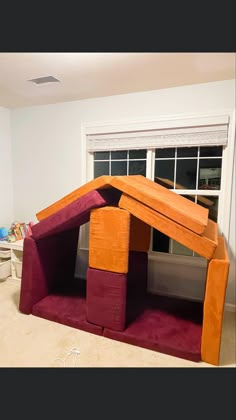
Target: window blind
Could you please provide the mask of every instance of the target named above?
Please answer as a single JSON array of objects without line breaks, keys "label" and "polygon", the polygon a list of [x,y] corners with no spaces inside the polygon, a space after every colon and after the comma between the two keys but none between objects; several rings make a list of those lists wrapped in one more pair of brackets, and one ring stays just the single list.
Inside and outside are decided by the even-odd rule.
[{"label": "window blind", "polygon": [[89,152],[113,150],[138,149],[144,149],[176,147],[209,146],[227,146],[228,130],[228,124],[216,124],[209,126],[187,127],[180,127],[161,129],[140,130],[132,131],[109,132],[87,134],[87,151]]}]

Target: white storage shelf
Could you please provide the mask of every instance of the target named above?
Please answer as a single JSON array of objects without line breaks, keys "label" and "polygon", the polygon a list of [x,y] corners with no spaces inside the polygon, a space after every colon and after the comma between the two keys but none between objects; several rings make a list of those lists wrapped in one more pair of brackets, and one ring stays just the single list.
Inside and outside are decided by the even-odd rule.
[{"label": "white storage shelf", "polygon": [[0,247],[0,259],[10,259],[11,257],[11,250],[9,249],[5,249]]},{"label": "white storage shelf", "polygon": [[20,280],[22,275],[23,248],[23,239],[15,242],[11,243],[4,241],[0,241],[0,281],[10,276],[14,279]]},{"label": "white storage shelf", "polygon": [[1,260],[0,258],[0,280],[4,280],[5,279],[11,275],[11,263],[10,259],[8,260]]}]

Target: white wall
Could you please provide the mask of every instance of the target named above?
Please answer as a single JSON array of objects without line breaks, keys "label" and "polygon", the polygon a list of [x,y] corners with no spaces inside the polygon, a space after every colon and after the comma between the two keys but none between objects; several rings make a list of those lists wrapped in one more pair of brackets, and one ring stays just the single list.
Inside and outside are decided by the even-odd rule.
[{"label": "white wall", "polygon": [[12,158],[11,147],[10,124],[10,112],[8,109],[0,107],[0,227],[4,227],[9,228],[13,220],[13,195],[12,172]]},{"label": "white wall", "polygon": [[[226,109],[231,110],[235,108],[235,80],[225,81],[138,93],[70,102],[44,106],[38,106],[13,110],[11,114],[11,122],[13,149],[13,168],[15,211],[15,218],[27,221],[33,219],[37,212],[80,186],[82,181],[81,158],[81,123],[99,121],[103,122],[155,117],[182,114],[221,112]],[[235,303],[235,296],[232,291],[236,280],[231,277],[229,283],[227,298],[229,303]],[[193,282],[191,293],[195,297],[203,288],[204,274],[200,281]],[[235,243],[232,242],[232,256],[235,252]],[[171,283],[167,290],[171,293],[172,288]],[[180,294],[189,292],[181,290]],[[231,227],[235,232],[235,226]]]}]

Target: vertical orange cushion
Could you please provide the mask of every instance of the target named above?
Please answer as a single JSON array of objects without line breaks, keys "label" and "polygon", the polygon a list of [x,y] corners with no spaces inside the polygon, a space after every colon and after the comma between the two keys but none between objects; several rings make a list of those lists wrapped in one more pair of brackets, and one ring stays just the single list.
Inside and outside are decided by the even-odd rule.
[{"label": "vertical orange cushion", "polygon": [[227,284],[229,265],[229,260],[227,254],[225,242],[223,237],[218,237],[218,246],[213,256],[213,259],[209,262],[208,267],[206,287],[204,302],[203,324],[201,346],[201,356],[203,361],[215,365],[219,365],[220,348],[222,328],[224,308],[226,290]]},{"label": "vertical orange cushion", "polygon": [[90,218],[89,249],[89,267],[92,268],[119,273],[128,273],[128,257],[130,234],[130,215],[128,211],[113,207],[105,207],[98,209],[92,210]]},{"label": "vertical orange cushion", "polygon": [[130,243],[129,247],[130,251],[148,252],[150,244],[151,232],[151,227],[139,219],[134,216],[131,216],[130,233]]}]

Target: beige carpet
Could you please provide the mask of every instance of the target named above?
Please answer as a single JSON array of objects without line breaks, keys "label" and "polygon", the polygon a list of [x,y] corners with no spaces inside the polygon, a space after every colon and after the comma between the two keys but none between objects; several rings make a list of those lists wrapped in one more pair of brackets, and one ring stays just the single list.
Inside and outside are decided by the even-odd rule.
[{"label": "beige carpet", "polygon": [[[212,367],[205,363],[195,363],[163,354],[140,348],[101,337],[49,321],[30,315],[21,314],[18,309],[20,281],[9,279],[0,283],[0,367],[97,367]],[[235,343],[235,312],[225,312],[224,321],[221,354],[221,366],[235,367],[236,350]],[[75,354],[67,355],[72,348],[77,348],[80,352],[79,356]]]}]

